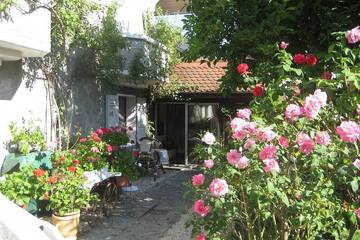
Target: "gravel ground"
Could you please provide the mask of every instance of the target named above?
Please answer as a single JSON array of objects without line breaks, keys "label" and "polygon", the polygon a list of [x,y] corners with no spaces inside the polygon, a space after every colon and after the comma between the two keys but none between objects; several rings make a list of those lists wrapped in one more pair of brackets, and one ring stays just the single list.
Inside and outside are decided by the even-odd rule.
[{"label": "gravel ground", "polygon": [[189,210],[191,207],[191,203],[189,199],[184,199],[183,194],[185,190],[183,183],[189,180],[194,173],[193,171],[181,171],[167,170],[165,174],[160,174],[158,179],[155,183],[150,176],[142,178],[132,184],[139,187],[139,190],[135,192],[127,192],[121,193],[119,201],[115,203],[113,208],[109,209],[110,216],[106,217],[97,217],[90,222],[89,225],[87,221],[81,221],[82,223],[79,239],[84,240],[90,240],[101,239],[110,240],[112,239],[123,240],[186,240],[190,239],[190,229],[185,229],[184,225],[189,215]]}]

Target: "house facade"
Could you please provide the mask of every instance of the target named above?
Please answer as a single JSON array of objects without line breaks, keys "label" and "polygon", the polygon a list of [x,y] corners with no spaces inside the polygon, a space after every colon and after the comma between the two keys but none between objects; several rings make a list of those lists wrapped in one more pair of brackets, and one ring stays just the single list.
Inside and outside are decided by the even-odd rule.
[{"label": "house facade", "polygon": [[[124,58],[124,66],[121,70],[120,78],[111,82],[99,81],[93,76],[87,74],[87,68],[78,64],[82,55],[75,53],[70,57],[60,82],[64,95],[63,115],[67,126],[63,126],[71,135],[79,126],[83,133],[101,127],[109,127],[117,125],[124,125],[133,128],[131,138],[135,141],[144,136],[147,122],[147,108],[148,86],[163,79],[153,78],[144,78],[140,75],[138,79],[130,78],[131,70],[138,53],[141,53],[141,58],[137,60],[143,63],[149,62],[152,47],[159,44],[152,39],[145,35],[143,17],[146,10],[154,11],[157,1],[153,0],[120,0],[116,20],[120,23],[122,35],[126,38],[128,47],[121,50],[121,54]],[[0,167],[7,152],[6,144],[11,137],[8,127],[11,121],[21,123],[23,118],[34,120],[35,124],[40,126],[49,143],[57,140],[56,126],[59,125],[57,115],[59,110],[53,107],[54,99],[49,95],[47,81],[38,69],[31,67],[31,58],[43,57],[50,52],[50,45],[51,17],[50,12],[44,9],[40,9],[25,15],[13,7],[10,13],[12,20],[8,21],[4,20],[0,21],[0,29],[2,33],[0,37],[0,107],[1,111],[0,124]],[[100,1],[101,4],[108,4],[112,1]],[[24,0],[22,4],[26,9],[27,5]],[[166,53],[163,60],[166,61]]]}]

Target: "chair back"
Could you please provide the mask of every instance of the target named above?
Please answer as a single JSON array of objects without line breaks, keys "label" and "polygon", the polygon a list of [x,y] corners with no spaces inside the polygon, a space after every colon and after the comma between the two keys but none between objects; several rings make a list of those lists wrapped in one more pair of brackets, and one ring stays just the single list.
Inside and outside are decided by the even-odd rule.
[{"label": "chair back", "polygon": [[152,139],[147,137],[142,137],[144,138],[139,139],[138,144],[139,142],[139,147],[140,153],[144,152],[146,153],[150,153],[152,149],[153,141]]}]

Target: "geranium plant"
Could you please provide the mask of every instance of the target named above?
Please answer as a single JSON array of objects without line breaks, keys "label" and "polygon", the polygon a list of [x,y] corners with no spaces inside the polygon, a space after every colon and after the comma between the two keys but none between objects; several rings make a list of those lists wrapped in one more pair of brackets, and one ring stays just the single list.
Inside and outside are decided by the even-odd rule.
[{"label": "geranium plant", "polygon": [[82,187],[83,183],[85,182],[85,178],[83,176],[83,170],[79,167],[74,166],[70,166],[66,169],[60,168],[51,176],[51,194],[49,199],[50,201],[48,208],[52,210],[56,215],[63,216],[67,214],[77,212],[88,205],[91,200],[97,199],[97,196],[90,194],[90,190]]},{"label": "geranium plant", "polygon": [[104,141],[108,144],[114,147],[114,146],[118,147],[121,145],[127,144],[129,142],[129,138],[127,132],[127,128],[122,126],[115,126],[117,127],[103,128],[97,129],[96,132],[98,135],[102,137],[103,141]]},{"label": "geranium plant", "polygon": [[[276,79],[264,87],[260,82],[254,86],[254,99],[250,105],[251,109],[239,109],[230,123],[228,141],[215,141],[212,133],[206,133],[202,139],[204,143],[195,147],[195,154],[199,160],[203,160],[202,174],[193,176],[191,191],[194,197],[194,217],[189,221],[198,239],[335,239],[357,239],[360,235],[359,227],[360,211],[359,185],[360,156],[359,147],[360,131],[359,120],[360,88],[359,49],[349,37],[349,31],[345,40],[344,33],[337,33],[337,42],[329,48],[328,54],[323,55],[323,59],[318,59],[314,53],[299,53],[291,54],[287,52],[288,43],[280,43],[277,54]],[[241,74],[246,78],[249,70],[240,65]],[[360,39],[360,31],[358,35],[357,43]],[[262,93],[258,90],[260,83]]]}]

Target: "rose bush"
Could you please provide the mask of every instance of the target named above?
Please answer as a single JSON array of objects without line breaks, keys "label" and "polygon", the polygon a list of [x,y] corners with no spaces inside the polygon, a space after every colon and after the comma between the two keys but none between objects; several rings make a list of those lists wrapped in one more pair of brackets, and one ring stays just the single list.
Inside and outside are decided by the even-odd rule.
[{"label": "rose bush", "polygon": [[[251,110],[240,109],[235,117],[231,120],[229,137],[223,141],[217,141],[207,133],[202,139],[204,143],[196,146],[194,153],[198,160],[204,160],[201,181],[193,181],[190,192],[194,198],[194,214],[189,223],[193,228],[193,233],[199,239],[357,239],[360,235],[359,227],[360,211],[359,185],[360,175],[359,146],[360,134],[358,108],[360,101],[360,49],[357,45],[358,27],[347,33],[335,33],[337,40],[329,49],[327,53],[319,53],[319,59],[313,54],[290,54],[284,44],[277,45],[277,56],[276,78],[254,94],[256,98],[250,103]],[[323,78],[324,69],[331,72],[331,77]],[[200,178],[196,175],[195,180]]]}]

